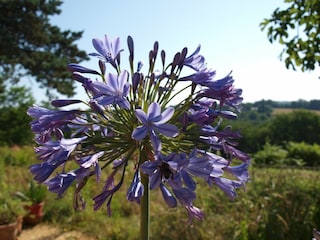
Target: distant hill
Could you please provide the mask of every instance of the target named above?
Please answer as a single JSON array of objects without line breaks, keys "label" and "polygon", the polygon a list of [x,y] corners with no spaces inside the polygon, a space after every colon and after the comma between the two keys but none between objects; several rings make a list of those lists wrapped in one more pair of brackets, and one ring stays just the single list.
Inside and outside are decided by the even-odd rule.
[{"label": "distant hill", "polygon": [[267,109],[281,108],[282,109],[302,109],[315,110],[319,110],[320,112],[320,100],[312,100],[308,101],[304,100],[292,101],[280,101],[266,100],[262,100],[252,103],[244,103],[245,108],[250,109],[258,109],[258,111],[263,112]]}]

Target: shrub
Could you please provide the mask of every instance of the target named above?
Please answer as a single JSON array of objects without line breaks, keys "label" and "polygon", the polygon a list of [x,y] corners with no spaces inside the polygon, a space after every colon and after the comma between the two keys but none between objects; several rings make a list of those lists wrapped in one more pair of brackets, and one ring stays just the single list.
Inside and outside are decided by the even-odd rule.
[{"label": "shrub", "polygon": [[286,157],[293,159],[299,159],[303,161],[305,166],[319,166],[320,164],[320,146],[316,144],[311,145],[304,142],[298,143],[294,142],[291,142],[287,143],[286,148],[288,152],[288,156]]},{"label": "shrub", "polygon": [[284,164],[284,160],[286,159],[287,155],[287,151],[281,147],[279,146],[269,144],[271,143],[266,143],[263,147],[263,149],[257,152],[253,157],[253,161],[255,164],[272,165],[280,165]]}]

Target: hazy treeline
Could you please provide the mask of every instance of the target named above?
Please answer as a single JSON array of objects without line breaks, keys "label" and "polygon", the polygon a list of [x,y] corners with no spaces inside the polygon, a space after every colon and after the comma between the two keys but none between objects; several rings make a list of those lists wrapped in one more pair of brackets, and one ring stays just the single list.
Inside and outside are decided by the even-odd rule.
[{"label": "hazy treeline", "polygon": [[[301,101],[286,103],[286,106],[306,106],[302,108],[292,108],[292,111],[286,112],[277,111],[274,115],[274,110],[278,107],[285,107],[284,103],[274,102],[270,100],[263,100],[253,103],[245,103],[242,110],[237,120],[232,122],[233,129],[241,132],[242,138],[239,139],[239,149],[252,155],[256,162],[264,164],[284,164],[314,166],[320,166],[320,115],[315,111],[308,111],[312,107],[314,108],[320,105],[320,100],[313,100],[309,102]],[[31,118],[26,114],[27,108],[35,102],[28,91],[24,92],[23,88],[11,89],[10,93],[15,100],[13,105],[0,96],[0,122],[1,126],[0,133],[0,145],[5,146],[20,145],[29,145],[33,144],[33,135],[30,129],[30,124]],[[225,125],[229,123],[228,121],[223,121]]]}]

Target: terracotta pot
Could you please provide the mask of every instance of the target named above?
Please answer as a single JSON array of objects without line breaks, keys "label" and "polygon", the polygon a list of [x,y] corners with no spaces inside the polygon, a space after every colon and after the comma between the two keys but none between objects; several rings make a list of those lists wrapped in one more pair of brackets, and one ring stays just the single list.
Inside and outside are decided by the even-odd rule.
[{"label": "terracotta pot", "polygon": [[39,202],[41,203],[31,205],[27,205],[24,207],[28,212],[29,214],[33,214],[37,215],[44,212],[43,211],[44,202]]},{"label": "terracotta pot", "polygon": [[24,216],[24,220],[23,220],[25,224],[30,225],[35,225],[41,222],[44,214],[43,212],[43,208],[44,202],[41,202],[41,203],[33,205],[28,206],[30,205],[25,206],[25,208],[28,212],[26,216]]},{"label": "terracotta pot", "polygon": [[23,219],[22,217],[18,217],[16,221],[17,222],[9,223],[11,224],[0,225],[0,239],[7,240],[16,240],[18,235],[20,235],[20,234],[22,230],[22,225]]}]

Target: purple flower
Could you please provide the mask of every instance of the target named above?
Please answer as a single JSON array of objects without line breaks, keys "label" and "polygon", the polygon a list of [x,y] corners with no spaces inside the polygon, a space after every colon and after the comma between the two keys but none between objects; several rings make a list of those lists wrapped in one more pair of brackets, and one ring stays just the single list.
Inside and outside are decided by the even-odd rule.
[{"label": "purple flower", "polygon": [[35,119],[31,121],[31,128],[34,133],[36,133],[36,136],[39,143],[43,143],[49,141],[53,137],[59,139],[63,138],[63,130],[66,126],[66,124],[71,122],[77,115],[81,111],[75,110],[69,110],[71,111],[63,110],[51,110],[41,107],[35,106],[29,108],[27,112],[29,116]]},{"label": "purple flower", "polygon": [[87,134],[89,130],[94,129],[96,128],[94,124],[93,126],[91,122],[90,124],[87,119],[87,115],[83,114],[75,118],[72,122],[68,124],[68,127],[73,131],[71,135],[72,139],[73,138],[79,135],[83,135]]},{"label": "purple flower", "polygon": [[60,141],[49,141],[45,143],[43,145],[36,148],[35,149],[38,159],[39,159],[52,165],[56,165],[57,164],[62,162],[60,161],[66,161],[72,152],[80,142],[87,138],[85,137],[81,138],[64,139],[63,137]]},{"label": "purple flower", "polygon": [[180,188],[174,188],[172,189],[174,194],[180,203],[181,204],[184,206],[191,206],[193,201],[196,199],[196,195],[195,192],[187,188],[183,188],[184,187]]},{"label": "purple flower", "polygon": [[143,79],[143,74],[138,72],[135,72],[132,78],[132,83],[133,93],[136,94],[137,88],[140,83]]},{"label": "purple flower", "polygon": [[[105,182],[105,184],[101,193],[93,198],[94,202],[94,210],[96,210],[100,209],[103,204],[107,201],[106,207],[107,206],[108,215],[111,216],[111,203],[113,196],[120,188],[123,182],[124,178],[125,168],[124,166],[126,165],[127,161],[126,159],[119,159],[114,161],[113,162],[113,167],[114,169]],[[114,184],[114,178],[115,174],[123,167],[122,177],[121,178],[117,185]]]},{"label": "purple flower", "polygon": [[130,104],[126,98],[129,92],[130,86],[129,82],[128,81],[128,73],[127,71],[123,71],[118,76],[114,74],[110,73],[108,74],[106,79],[106,83],[98,82],[94,82],[92,83],[94,87],[97,91],[97,96],[95,99],[99,104],[103,105],[116,104],[123,108],[128,109],[130,109]]},{"label": "purple flower", "polygon": [[[212,171],[210,172],[210,176],[209,178],[215,177],[219,177],[223,176],[224,172],[224,170],[223,169],[230,164],[230,162],[220,156],[213,153],[208,152],[204,152],[203,154],[208,157],[212,167]],[[206,180],[208,180],[207,178]]]},{"label": "purple flower", "polygon": [[69,63],[67,67],[69,71],[73,72],[86,73],[95,74],[100,75],[98,71],[84,67],[78,64],[73,63]]},{"label": "purple flower", "polygon": [[93,81],[89,78],[86,77],[80,73],[76,72],[74,72],[73,75],[73,79],[81,83],[87,93],[92,95],[94,96],[98,94],[97,90],[93,87]]},{"label": "purple flower", "polygon": [[51,103],[52,106],[57,107],[62,107],[67,106],[73,104],[80,103],[83,101],[79,100],[73,100],[65,99],[67,100],[61,99],[57,99],[59,100],[53,100]]},{"label": "purple flower", "polygon": [[230,74],[224,78],[219,80],[204,82],[200,84],[207,87],[208,88],[204,88],[198,95],[198,98],[207,97],[205,98],[215,99],[219,101],[220,101],[220,105],[221,107],[225,104],[239,111],[240,111],[239,105],[240,105],[243,99],[241,96],[242,92],[242,90],[240,89],[236,89],[233,84],[234,80]]},{"label": "purple flower", "polygon": [[118,37],[114,39],[110,39],[106,34],[105,37],[104,41],[96,38],[92,40],[93,45],[95,49],[96,49],[98,53],[90,53],[89,55],[98,57],[98,58],[104,62],[108,62],[109,63],[116,68],[116,64],[115,60],[119,59],[121,50],[123,49],[120,49],[120,38]]},{"label": "purple flower", "polygon": [[181,205],[185,207],[188,212],[189,217],[188,220],[189,225],[191,223],[193,218],[195,218],[199,220],[203,220],[204,219],[204,215],[202,211],[198,208],[193,206],[193,203],[192,203],[196,198],[196,194],[191,190],[187,188],[181,188],[179,189],[173,189],[173,192],[176,197]]},{"label": "purple flower", "polygon": [[168,163],[162,162],[159,158],[155,161],[148,161],[143,163],[140,167],[142,172],[148,175],[149,175],[150,185],[150,189],[153,189],[159,186],[161,182],[163,182],[164,179],[168,178],[173,174],[174,170],[170,168],[170,166]]},{"label": "purple flower", "polygon": [[162,193],[162,195],[167,205],[171,208],[173,208],[177,206],[177,202],[176,199],[169,190],[163,183],[162,184],[161,182],[159,186]]},{"label": "purple flower", "polygon": [[127,199],[130,201],[134,201],[138,203],[140,203],[140,199],[143,194],[144,190],[144,187],[142,183],[141,182],[140,173],[138,168],[135,172],[134,177],[130,186],[127,192]]},{"label": "purple flower", "polygon": [[195,51],[189,56],[184,59],[184,65],[189,67],[196,71],[200,71],[204,69],[206,67],[205,62],[205,58],[201,55],[199,54],[201,46],[199,45]]},{"label": "purple flower", "polygon": [[201,71],[197,71],[197,72],[187,76],[180,78],[179,81],[191,81],[195,84],[203,85],[205,86],[209,81],[210,83],[216,74],[217,73],[213,70],[205,68],[206,69],[201,69]]},{"label": "purple flower", "polygon": [[222,110],[213,99],[200,99],[198,102],[191,106],[189,117],[190,121],[191,121],[200,125],[211,125],[219,116],[224,118],[231,119],[235,119],[238,117],[237,116],[234,112],[226,110]]},{"label": "purple flower", "polygon": [[247,182],[249,178],[249,174],[248,170],[249,164],[247,163],[242,163],[242,164],[235,166],[229,166],[223,169],[226,171],[230,173],[236,177],[239,181],[243,182]]},{"label": "purple flower", "polygon": [[64,194],[66,191],[77,178],[81,179],[82,178],[88,174],[88,172],[86,169],[82,168],[80,168],[80,169],[66,173],[61,173],[45,182],[43,183],[46,184],[48,186],[48,190],[52,192],[57,194],[60,199]]},{"label": "purple flower", "polygon": [[104,109],[103,106],[102,106],[98,103],[96,99],[90,99],[89,104],[92,110],[97,113],[104,117],[105,117]]},{"label": "purple flower", "polygon": [[101,169],[99,165],[99,158],[103,156],[104,152],[105,151],[100,151],[100,152],[90,155],[80,158],[77,162],[80,166],[86,169],[91,168],[89,167],[94,167],[95,171],[96,179],[98,182],[100,179],[101,173]]},{"label": "purple flower", "polygon": [[233,140],[236,138],[240,138],[241,136],[239,132],[237,131],[231,131],[231,130],[230,126],[226,127],[223,131],[217,131],[217,129],[209,125],[207,125],[201,129],[202,134],[204,134],[199,138],[202,140],[213,148],[217,150],[222,150],[226,153],[230,160],[235,157],[244,162],[249,163],[250,159],[250,156],[236,148],[234,147],[238,144]]},{"label": "purple flower", "polygon": [[246,163],[249,163],[250,159],[250,156],[242,151],[236,148],[230,144],[226,143],[227,144],[223,144],[224,150],[230,157],[231,158],[235,157],[236,158]]},{"label": "purple flower", "polygon": [[[157,155],[156,161],[149,161],[142,164],[140,168],[145,174],[149,175],[150,183],[150,189],[153,189],[159,186],[165,201],[169,207],[174,207],[177,205],[177,201],[186,208],[189,214],[189,223],[193,217],[202,220],[203,218],[203,214],[199,209],[194,207],[192,203],[195,200],[196,196],[194,192],[196,188],[196,184],[190,173],[205,178],[206,180],[210,178],[210,174],[212,170],[211,164],[208,158],[198,157],[196,155],[198,151],[194,150],[189,159],[185,154],[177,154],[173,153],[166,156],[161,154]],[[172,190],[172,194],[168,189],[165,184],[169,185]]]},{"label": "purple flower", "polygon": [[[30,172],[34,175],[34,177],[33,179],[40,183],[44,182],[53,172],[60,164],[53,165],[46,163],[48,162],[44,162],[42,163],[34,164],[29,167]],[[64,160],[60,161],[62,162],[66,161]]]},{"label": "purple flower", "polygon": [[188,217],[188,222],[190,225],[193,219],[194,218],[195,218],[201,221],[204,219],[204,215],[202,211],[198,208],[192,205],[187,205],[189,206],[185,206],[185,207],[188,212],[189,218]]},{"label": "purple flower", "polygon": [[140,109],[135,109],[135,114],[138,119],[143,125],[138,127],[132,131],[132,138],[136,140],[140,141],[146,137],[147,133],[151,134],[150,135],[150,139],[155,150],[160,152],[161,147],[161,143],[158,137],[155,132],[159,132],[164,135],[168,137],[174,137],[178,135],[178,130],[176,126],[171,124],[165,123],[170,120],[174,112],[174,108],[170,107],[166,109],[161,114],[161,109],[159,104],[154,102],[155,103],[151,103],[148,109],[147,114]]},{"label": "purple flower", "polygon": [[201,154],[197,149],[195,149],[190,153],[188,161],[189,160],[187,167],[186,165],[186,169],[191,175],[200,177],[206,180],[210,177],[210,175],[212,172],[214,167],[213,166],[215,162],[214,159],[210,158],[209,155],[205,154]]},{"label": "purple flower", "polygon": [[111,216],[111,201],[114,193],[121,187],[122,183],[123,182],[119,182],[115,187],[114,184],[114,175],[116,174],[117,170],[114,170],[109,176],[105,183],[103,190],[101,193],[93,198],[94,202],[94,210],[96,210],[100,209],[103,204],[103,203],[107,201],[107,205],[108,215]]},{"label": "purple flower", "polygon": [[219,178],[211,177],[208,182],[210,186],[211,185],[214,184],[218,186],[219,188],[225,192],[228,197],[232,200],[237,196],[236,189],[242,186],[242,184],[240,181],[232,180],[225,178]]}]

